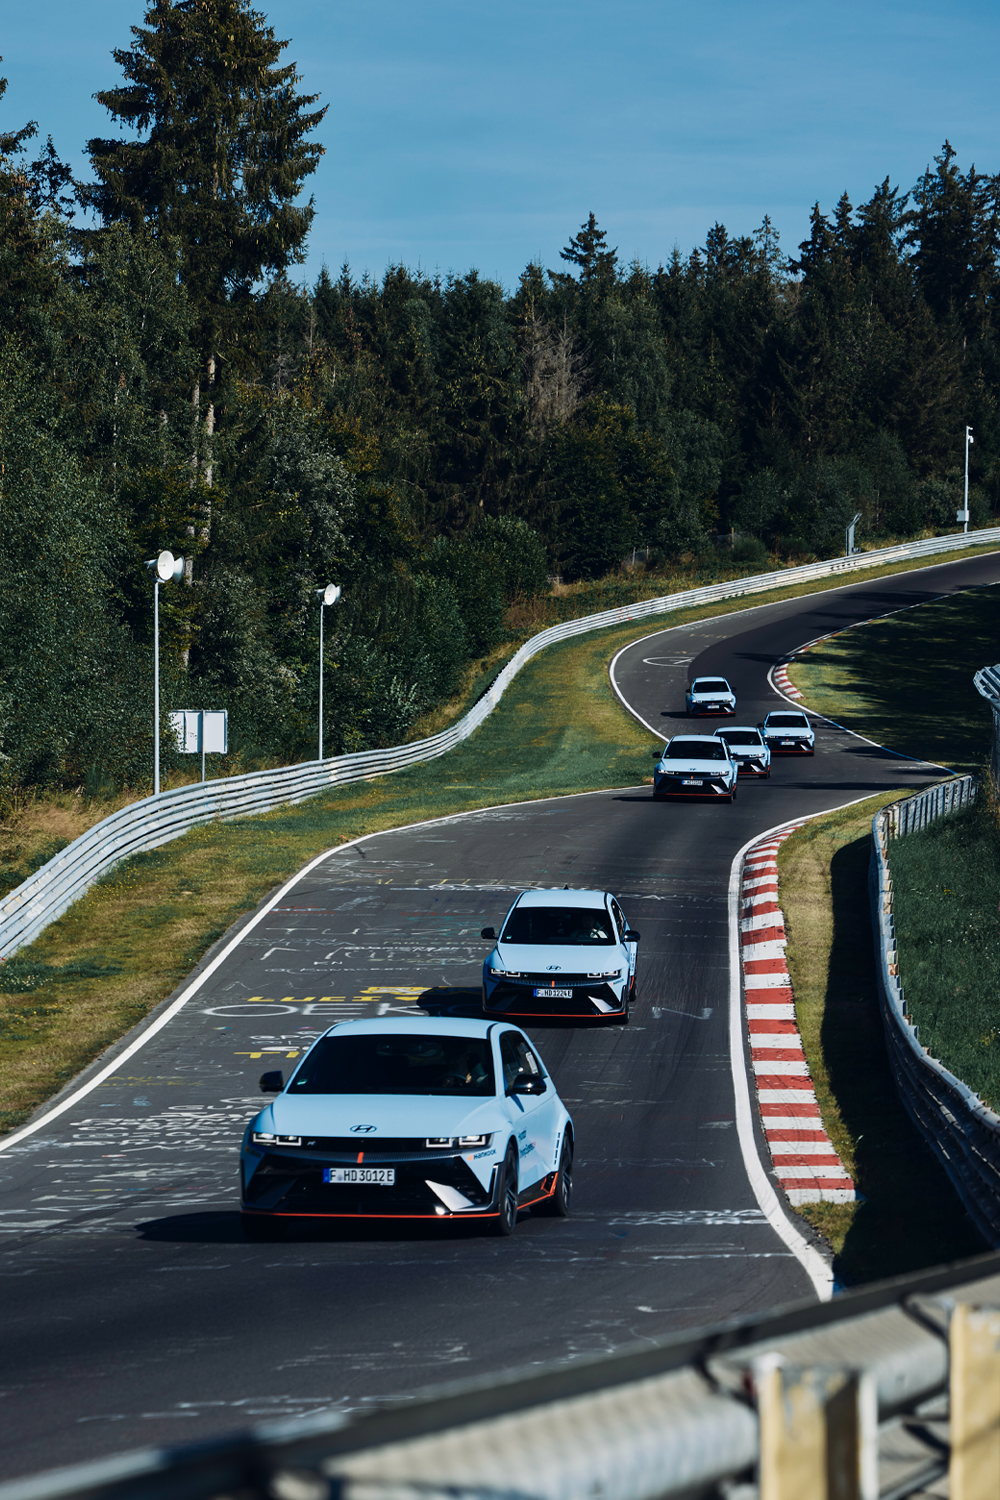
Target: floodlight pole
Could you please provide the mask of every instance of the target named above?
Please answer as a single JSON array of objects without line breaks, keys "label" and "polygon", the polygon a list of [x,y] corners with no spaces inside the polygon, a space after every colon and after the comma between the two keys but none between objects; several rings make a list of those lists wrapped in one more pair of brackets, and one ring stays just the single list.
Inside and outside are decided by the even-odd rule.
[{"label": "floodlight pole", "polygon": [[154,796],[159,796],[160,792],[160,706],[159,683],[159,598],[160,581],[158,575],[154,580]]},{"label": "floodlight pole", "polygon": [[971,426],[965,426],[965,455],[964,478],[963,533],[967,535],[969,522],[969,447],[974,442]]},{"label": "floodlight pole", "polygon": [[340,597],[341,589],[339,585],[328,585],[324,588],[314,590],[320,605],[319,658],[319,703],[318,726],[318,760],[322,762],[324,754],[323,688],[324,684],[324,610],[327,605],[335,604]]}]

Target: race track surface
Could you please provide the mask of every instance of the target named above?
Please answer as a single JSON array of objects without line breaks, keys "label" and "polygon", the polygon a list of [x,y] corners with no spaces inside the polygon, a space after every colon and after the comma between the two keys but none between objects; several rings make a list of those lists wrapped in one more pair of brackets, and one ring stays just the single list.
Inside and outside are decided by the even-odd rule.
[{"label": "race track surface", "polygon": [[[776,760],[771,782],[741,785],[737,804],[654,804],[646,786],[506,807],[367,839],[330,855],[283,895],[176,1016],[114,1074],[47,1127],[0,1152],[2,1477],[9,1477],[140,1445],[194,1440],[267,1418],[357,1407],[449,1380],[617,1346],[816,1295],[810,1277],[758,1207],[738,1145],[727,1028],[729,995],[727,892],[733,855],[760,831],[894,787],[915,789],[940,775],[821,722],[815,759]],[[484,951],[479,928],[499,922],[517,889],[543,885],[611,888],[640,932],[639,999],[630,1027],[538,1026],[532,1034],[576,1120],[575,1215],[567,1222],[524,1215],[510,1241],[448,1226],[313,1226],[276,1245],[244,1244],[238,1218],[236,1155],[244,1123],[263,1103],[255,1082],[265,1068],[289,1068],[314,1035],[342,1017],[406,1013],[429,986],[448,987],[443,1006],[475,1005]],[[1000,577],[998,554],[842,588],[655,633],[622,653],[615,670],[619,692],[661,738],[688,729],[682,695],[691,675],[726,674],[738,695],[737,722],[754,722],[782,702],[766,682],[770,666],[796,646],[849,623]]]}]

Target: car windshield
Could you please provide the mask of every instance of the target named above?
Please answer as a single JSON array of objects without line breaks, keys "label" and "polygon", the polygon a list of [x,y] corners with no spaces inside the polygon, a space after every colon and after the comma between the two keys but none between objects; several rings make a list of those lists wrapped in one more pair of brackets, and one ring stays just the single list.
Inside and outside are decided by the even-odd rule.
[{"label": "car windshield", "polygon": [[760,736],[758,732],[750,730],[732,730],[719,735],[727,744],[744,746],[749,745],[760,746]]},{"label": "car windshield", "polygon": [[321,1094],[456,1095],[491,1096],[496,1092],[490,1042],[485,1038],[417,1034],[364,1034],[333,1036],[320,1039],[306,1057],[287,1088],[290,1094]]},{"label": "car windshield", "polygon": [[692,689],[695,693],[728,693],[730,689],[726,681],[719,679],[699,679],[694,682]]},{"label": "car windshield", "polygon": [[809,729],[809,721],[804,715],[792,713],[773,713],[768,716],[767,723],[769,728],[784,728]]},{"label": "car windshield", "polygon": [[588,946],[613,944],[615,940],[610,915],[603,909],[584,907],[533,906],[515,907],[509,916],[500,941],[515,944],[562,946]]},{"label": "car windshield", "polygon": [[672,741],[665,747],[664,759],[703,760],[713,760],[724,761],[728,759],[726,748],[722,743],[713,739]]}]

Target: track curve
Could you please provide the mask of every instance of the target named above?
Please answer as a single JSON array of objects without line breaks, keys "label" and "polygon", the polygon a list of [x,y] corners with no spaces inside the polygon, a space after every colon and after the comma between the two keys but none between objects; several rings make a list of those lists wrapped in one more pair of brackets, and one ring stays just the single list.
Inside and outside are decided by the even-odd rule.
[{"label": "track curve", "polygon": [[[824,722],[814,761],[777,761],[771,782],[742,787],[736,805],[655,805],[643,787],[496,808],[372,837],[322,858],[253,917],[178,1014],[58,1118],[0,1147],[0,1269],[4,1275],[3,1472],[10,1476],[142,1444],[196,1439],[255,1420],[334,1407],[346,1410],[447,1379],[585,1353],[814,1295],[811,1279],[759,1208],[738,1143],[728,1042],[728,879],[735,851],[768,827],[896,787],[917,788],[941,773],[923,763],[903,760]],[[266,1066],[288,1066],[313,1034],[346,1015],[406,1012],[429,985],[447,986],[442,1005],[467,1005],[484,955],[478,928],[497,922],[517,888],[565,884],[613,888],[642,937],[639,1003],[630,1028],[535,1027],[534,1037],[574,1115],[577,1131],[576,1212],[569,1222],[526,1217],[508,1242],[445,1229],[311,1229],[276,1247],[243,1244],[236,1211],[235,1154],[244,1120],[260,1106],[255,1079]],[[617,655],[615,687],[632,712],[664,738],[688,725],[681,706],[688,676],[719,671],[730,679],[749,723],[780,702],[766,677],[776,658],[843,625],[1000,578],[998,553],[659,630]]]}]

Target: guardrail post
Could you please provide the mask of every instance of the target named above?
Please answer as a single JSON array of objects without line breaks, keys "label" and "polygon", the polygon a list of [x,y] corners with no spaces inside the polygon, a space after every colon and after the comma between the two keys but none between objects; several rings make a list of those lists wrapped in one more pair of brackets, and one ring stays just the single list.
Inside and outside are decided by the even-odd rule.
[{"label": "guardrail post", "polygon": [[797,1367],[766,1359],[759,1363],[756,1383],[760,1424],[760,1500],[867,1500],[878,1500],[877,1451],[877,1392],[872,1378],[844,1367]]},{"label": "guardrail post", "polygon": [[951,1366],[949,1500],[996,1500],[1000,1493],[1000,1308],[957,1302],[950,1321],[950,1352]]}]

